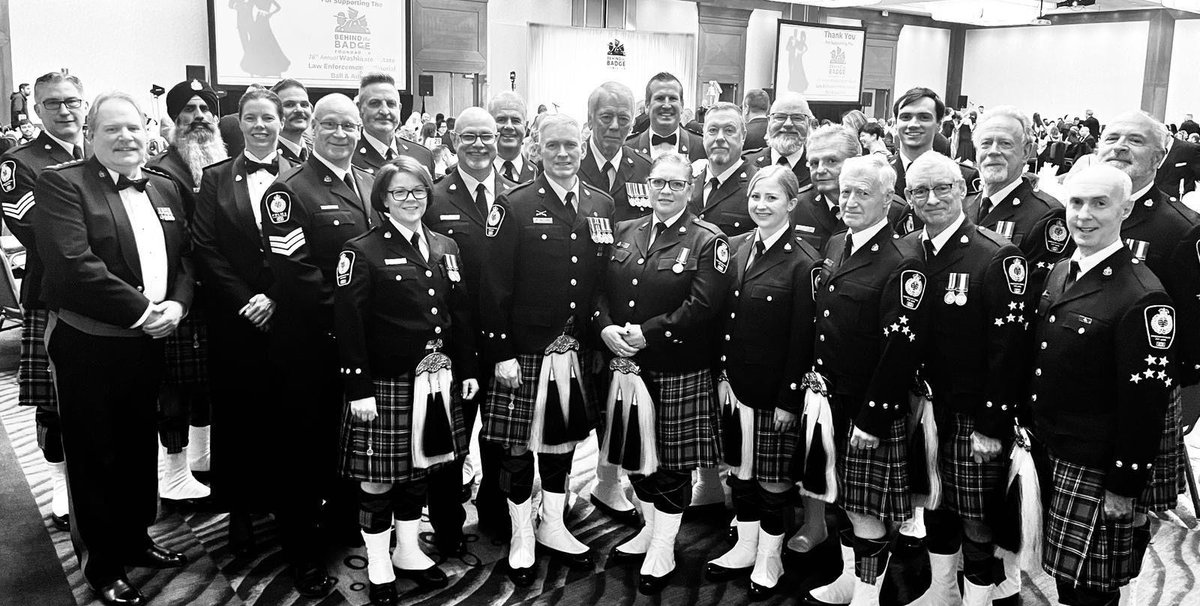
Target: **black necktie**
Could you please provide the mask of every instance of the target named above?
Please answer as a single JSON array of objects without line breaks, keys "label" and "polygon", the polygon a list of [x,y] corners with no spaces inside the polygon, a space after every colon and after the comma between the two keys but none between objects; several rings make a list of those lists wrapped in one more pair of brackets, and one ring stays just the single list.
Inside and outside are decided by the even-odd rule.
[{"label": "black necktie", "polygon": [[264,170],[269,172],[274,175],[278,175],[278,166],[277,162],[265,163],[261,163],[248,159],[246,161],[246,170],[247,174],[252,174],[260,170]]},{"label": "black necktie", "polygon": [[788,168],[791,166],[787,156],[780,156],[779,161],[778,159],[777,164]]},{"label": "black necktie", "polygon": [[427,260],[425,257],[424,253],[421,252],[420,245],[420,233],[414,232],[410,240],[411,244],[414,249],[423,260]]},{"label": "black necktie", "polygon": [[1073,260],[1069,262],[1068,273],[1064,282],[1064,286],[1063,288],[1064,292],[1076,281],[1080,272],[1080,266],[1076,261]]},{"label": "black necktie", "polygon": [[986,216],[989,214],[992,207],[991,199],[985,196],[981,197],[978,217],[976,223],[981,224]]},{"label": "black necktie", "polygon": [[569,223],[573,225],[575,222],[577,216],[577,212],[574,205],[574,200],[575,196],[574,192],[568,192],[566,196],[566,200],[564,204],[564,208],[569,218]]},{"label": "black necktie", "polygon": [[765,242],[761,240],[756,240],[755,243],[753,256],[748,260],[746,268],[748,270],[765,254],[766,250]]},{"label": "black necktie", "polygon": [[386,150],[385,159],[389,161],[395,158],[397,154],[393,148],[390,147]]},{"label": "black necktie", "polygon": [[350,174],[348,172],[343,179],[345,184],[349,187],[351,191],[357,195],[358,193],[355,187],[354,182]]},{"label": "black necktie", "polygon": [[119,192],[127,188],[132,187],[136,189],[140,192],[144,192],[149,178],[134,179],[130,179],[124,175],[120,175],[114,186],[116,191]]},{"label": "black necktie", "polygon": [[653,225],[653,236],[650,242],[651,245],[660,237],[667,227],[666,223],[658,222]]},{"label": "black necktie", "polygon": [[82,147],[78,145],[74,145],[72,149],[72,155],[74,159],[79,160],[84,158]]},{"label": "black necktie", "polygon": [[843,252],[841,262],[843,264],[848,261],[853,251],[852,244],[852,240],[851,233],[847,232],[844,243]]},{"label": "black necktie", "polygon": [[708,194],[705,199],[706,204],[708,199],[716,192],[720,185],[719,178],[713,177],[708,181],[709,189]]},{"label": "black necktie", "polygon": [[480,183],[476,187],[475,205],[481,217],[487,217],[488,213],[488,206],[486,196],[486,188],[484,184]]},{"label": "black necktie", "polygon": [[927,261],[934,258],[936,255],[936,251],[931,239],[923,239],[923,244],[925,252],[925,256]]},{"label": "black necktie", "polygon": [[503,164],[502,170],[505,178],[511,182],[516,182],[517,180],[514,170],[514,166],[512,162],[506,160]]},{"label": "black necktie", "polygon": [[613,179],[609,176],[609,171],[613,170],[613,166],[611,161],[606,161],[602,168],[602,173],[605,179],[606,185],[606,190],[611,190]]},{"label": "black necktie", "polygon": [[667,136],[651,135],[651,142],[652,146],[656,146],[660,144],[669,144],[673,146],[677,144],[677,135],[673,133]]},{"label": "black necktie", "polygon": [[306,161],[309,156],[309,150],[301,143],[300,151],[298,155],[300,161]]}]

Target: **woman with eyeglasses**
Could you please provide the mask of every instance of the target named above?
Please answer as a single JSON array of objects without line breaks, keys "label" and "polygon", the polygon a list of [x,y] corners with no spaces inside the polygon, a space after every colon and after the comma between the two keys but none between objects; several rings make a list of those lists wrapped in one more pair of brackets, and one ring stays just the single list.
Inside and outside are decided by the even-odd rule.
[{"label": "woman with eyeglasses", "polygon": [[[718,315],[732,271],[728,240],[716,226],[696,218],[687,208],[693,188],[689,160],[677,153],[663,153],[653,163],[648,180],[653,215],[621,222],[616,228],[596,318],[603,342],[618,359],[614,361],[614,382],[624,384],[622,376],[636,366],[644,388],[618,394],[611,414],[607,415],[606,448],[602,455],[625,466],[643,508],[644,528],[614,549],[610,558],[617,562],[641,559],[639,591],[651,595],[663,589],[676,566],[674,547],[682,516],[691,499],[691,474],[694,469],[716,467],[720,458],[719,427],[710,368],[718,353]],[[648,394],[648,400],[635,403],[636,393]]]},{"label": "woman with eyeglasses", "polygon": [[[360,483],[360,524],[367,551],[370,600],[374,605],[397,603],[396,576],[414,581],[421,589],[440,588],[447,584],[447,576],[421,551],[418,530],[430,471],[462,454],[466,446],[466,432],[458,406],[459,398],[472,399],[478,390],[477,367],[469,303],[462,281],[458,247],[452,239],[430,231],[421,223],[433,186],[428,170],[416,160],[402,156],[384,165],[376,174],[369,204],[384,217],[372,230],[347,242],[337,264],[335,283],[335,330],[348,404],[344,412],[340,448],[340,474]],[[397,548],[388,558],[394,516]]]}]

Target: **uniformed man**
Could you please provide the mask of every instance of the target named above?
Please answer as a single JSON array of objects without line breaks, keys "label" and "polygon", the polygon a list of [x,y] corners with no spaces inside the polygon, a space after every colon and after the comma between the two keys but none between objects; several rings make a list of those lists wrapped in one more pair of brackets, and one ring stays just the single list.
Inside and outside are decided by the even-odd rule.
[{"label": "uniformed man", "polygon": [[729,282],[730,254],[727,240],[717,227],[692,215],[687,208],[692,186],[690,162],[681,154],[664,153],[655,160],[649,180],[654,211],[651,217],[619,223],[599,302],[597,320],[604,343],[615,356],[633,359],[653,403],[655,433],[647,438],[656,453],[657,467],[650,474],[632,474],[633,487],[641,503],[645,524],[637,534],[614,549],[611,556],[616,561],[641,559],[639,592],[653,595],[665,587],[676,567],[674,547],[684,509],[690,502],[689,479],[694,468],[716,468],[720,455],[718,418],[713,396],[711,368],[718,346],[714,339],[720,305]]},{"label": "uniformed man", "polygon": [[840,213],[849,230],[835,236],[827,243],[825,268],[819,277],[816,299],[817,314],[816,371],[822,375],[827,387],[837,443],[838,501],[849,517],[852,527],[842,532],[843,573],[832,583],[812,590],[808,597],[821,603],[876,603],[889,556],[888,524],[906,521],[913,514],[907,469],[907,416],[909,409],[909,389],[913,381],[921,339],[927,337],[923,303],[926,287],[922,250],[914,241],[901,240],[888,228],[887,214],[895,173],[881,156],[873,155],[846,159],[840,177]]},{"label": "uniformed man", "polygon": [[1037,142],[1033,133],[1031,118],[1013,106],[997,106],[984,113],[975,131],[976,162],[981,179],[982,191],[966,201],[964,211],[978,225],[995,231],[1019,247],[1030,264],[1029,295],[1031,305],[1040,293],[1045,277],[1056,262],[1070,254],[1072,247],[1065,223],[1065,212],[1058,200],[1036,187],[1034,177],[1025,174],[1026,162],[1036,151]]},{"label": "uniformed man", "polygon": [[85,580],[104,604],[144,604],[145,598],[126,576],[125,567],[175,568],[187,564],[186,556],[156,545],[146,531],[156,518],[155,482],[157,462],[154,444],[156,401],[164,370],[164,338],[174,331],[187,312],[195,282],[186,253],[190,247],[184,207],[175,181],[144,169],[146,140],[144,115],[131,94],[116,92],[98,96],[86,119],[95,157],[46,169],[37,181],[33,223],[39,255],[44,264],[42,299],[51,312],[46,331],[47,351],[54,368],[71,500],[72,541]]},{"label": "uniformed man", "polygon": [[432,152],[420,144],[402,139],[395,134],[400,124],[400,114],[401,110],[399,93],[392,76],[384,73],[370,73],[361,77],[357,100],[363,132],[353,159],[353,165],[371,174],[388,161],[399,155],[409,156],[419,161],[432,172],[435,168]]},{"label": "uniformed man", "polygon": [[506,180],[516,183],[524,183],[532,180],[537,175],[533,165],[523,154],[526,135],[526,105],[524,99],[517,93],[510,91],[504,91],[493,97],[488,105],[488,111],[496,121],[499,134],[497,145],[497,156],[494,161],[496,169]]},{"label": "uniformed man", "polygon": [[767,147],[759,151],[747,155],[747,162],[759,168],[773,164],[786,165],[792,169],[802,190],[811,183],[805,148],[813,116],[812,111],[803,95],[793,92],[781,92],[772,105],[767,126]]},{"label": "uniformed man", "polygon": [[[159,485],[160,498],[170,502],[202,504],[211,491],[193,477],[193,472],[208,473],[210,466],[209,446],[211,407],[211,397],[208,376],[208,343],[204,295],[199,292],[178,331],[167,339],[167,373],[160,397],[160,437],[164,450],[164,469]],[[167,92],[166,99],[167,111],[175,126],[170,146],[164,154],[149,161],[147,166],[164,172],[176,181],[182,194],[190,227],[194,215],[195,199],[204,167],[226,158],[227,154],[217,124],[218,109],[216,92],[207,82],[194,79],[178,83]]]},{"label": "uniformed man", "polygon": [[[504,179],[494,167],[498,135],[495,120],[483,108],[474,107],[463,110],[456,122],[458,167],[436,183],[426,210],[424,222],[430,230],[451,237],[458,246],[464,281],[473,319],[480,317],[480,280],[485,252],[485,222],[498,197],[516,185]],[[435,541],[442,554],[456,554],[462,548],[462,528],[465,516],[454,482],[461,481],[466,462],[461,460],[444,466],[430,478],[430,519],[435,531]],[[490,442],[479,439],[482,474],[476,504],[481,529],[505,539],[510,531],[507,513],[497,482],[501,452]],[[462,403],[465,423],[469,433],[474,426],[482,395]],[[489,370],[480,384],[485,386],[491,372],[486,363],[480,366]],[[473,481],[473,467],[469,475]]]},{"label": "uniformed man", "polygon": [[[904,238],[924,248],[929,292],[930,331],[923,351],[921,377],[936,395],[934,411],[939,443],[937,458],[944,498],[940,508],[924,512],[933,582],[923,604],[963,603],[972,606],[1015,603],[1018,599],[1021,573],[1014,556],[1006,555],[1002,566],[993,544],[992,515],[1003,494],[1008,467],[1006,453],[1012,442],[1012,426],[1026,372],[1023,350],[1025,328],[1034,311],[1027,308],[1028,267],[1019,249],[1005,238],[975,225],[962,211],[967,188],[956,163],[943,155],[926,153],[909,166],[907,194],[925,228]],[[957,577],[960,544],[965,581],[963,595],[959,597]]]},{"label": "uniformed man", "polygon": [[1157,186],[1170,197],[1181,198],[1187,193],[1196,189],[1196,183],[1200,178],[1200,145],[1175,137],[1168,137],[1166,157],[1157,172],[1155,181]]},{"label": "uniformed man", "polygon": [[85,101],[82,83],[77,77],[56,72],[50,72],[38,78],[34,85],[34,110],[46,128],[33,143],[10,150],[0,161],[0,204],[7,227],[26,249],[26,273],[21,283],[20,299],[23,316],[20,358],[18,369],[19,403],[23,406],[34,406],[38,443],[49,466],[52,484],[51,517],[54,526],[60,530],[69,530],[69,508],[57,400],[45,350],[44,337],[48,313],[41,299],[42,263],[38,254],[32,221],[35,204],[34,187],[38,177],[47,167],[83,158]]},{"label": "uniformed man", "polygon": [[[540,120],[537,150],[545,172],[533,181],[503,194],[490,210],[485,230],[488,241],[483,266],[480,306],[489,359],[494,362],[494,376],[483,413],[482,438],[504,448],[499,484],[507,495],[512,528],[508,558],[511,579],[521,587],[533,582],[534,541],[573,567],[590,568],[592,560],[588,547],[574,538],[563,523],[567,484],[576,444],[586,438],[598,414],[588,391],[592,381],[579,364],[589,360],[593,349],[587,335],[594,291],[601,277],[606,246],[610,242],[613,202],[607,194],[582,182],[577,175],[584,152],[579,123],[564,114],[547,114]],[[542,486],[541,522],[534,534],[531,504],[534,452],[538,452],[538,465]]]},{"label": "uniformed man", "polygon": [[267,260],[274,276],[277,307],[271,333],[272,369],[282,383],[280,400],[289,409],[278,417],[280,435],[288,436],[288,447],[270,455],[278,457],[277,492],[283,547],[293,566],[297,590],[308,596],[327,594],[334,586],[314,542],[322,496],[326,501],[322,529],[345,543],[360,542],[354,493],[333,479],[338,427],[343,403],[336,348],[332,337],[335,264],[346,240],[366,232],[375,220],[366,202],[373,183],[371,174],[350,164],[359,140],[358,110],[345,95],[335,94],[324,97],[314,107],[315,132],[313,154],[299,168],[279,177],[264,193],[261,208],[262,234],[267,245]]},{"label": "uniformed man", "polygon": [[[903,197],[906,186],[905,172],[909,164],[922,154],[935,149],[935,137],[938,127],[946,113],[946,105],[937,93],[925,87],[916,87],[909,90],[897,99],[892,110],[896,117],[897,153],[891,165],[896,174],[895,193]],[[963,178],[968,187],[968,195],[974,195],[979,189],[976,181],[978,174],[975,170],[964,165],[960,165]]]},{"label": "uniformed man", "polygon": [[[1117,604],[1119,588],[1136,576],[1139,556],[1134,548],[1134,516],[1152,479],[1162,433],[1162,420],[1178,380],[1175,350],[1178,315],[1160,281],[1121,241],[1122,225],[1140,202],[1131,195],[1131,179],[1110,165],[1096,165],[1067,177],[1066,221],[1077,248],[1069,260],[1057,263],[1046,281],[1032,326],[1036,344],[1029,396],[1034,431],[1043,459],[1040,480],[1047,491],[1042,567],[1056,580],[1059,603],[1081,605]],[[1127,116],[1108,125],[1106,157],[1128,161],[1134,139],[1147,146],[1147,156],[1161,155],[1157,130],[1135,135],[1144,121]],[[1147,179],[1152,181],[1155,165],[1150,165]]]},{"label": "uniformed man", "polygon": [[760,149],[766,146],[766,134],[768,123],[768,113],[770,105],[770,99],[766,91],[762,89],[750,89],[745,95],[742,106],[746,123],[746,135],[743,147],[748,151]]},{"label": "uniformed man", "polygon": [[1165,126],[1141,112],[1128,112],[1112,119],[1101,135],[1096,154],[1100,161],[1125,172],[1131,178],[1133,209],[1121,224],[1120,235],[1134,256],[1153,272],[1174,302],[1178,313],[1178,336],[1170,374],[1174,379],[1170,405],[1163,420],[1163,435],[1147,491],[1138,500],[1139,509],[1134,519],[1135,578],[1150,537],[1150,521],[1143,509],[1158,513],[1173,509],[1182,488],[1180,479],[1184,472],[1180,388],[1200,382],[1200,235],[1200,216],[1163,193],[1155,186],[1154,179],[1165,153],[1168,136]]},{"label": "uniformed man", "polygon": [[278,147],[281,157],[294,164],[298,164],[306,160],[311,152],[312,140],[311,136],[312,108],[306,87],[296,79],[284,78],[277,83],[270,89],[281,99],[283,110],[283,122],[278,141]]},{"label": "uniformed man", "polygon": [[754,230],[754,223],[750,217],[746,201],[748,184],[757,170],[756,166],[746,163],[741,156],[745,128],[740,109],[732,103],[720,102],[709,109],[705,116],[703,139],[707,160],[703,169],[695,178],[692,197],[689,203],[689,211],[700,218],[714,224],[730,238]]},{"label": "uniformed man", "polygon": [[692,161],[703,159],[705,155],[702,137],[682,128],[683,100],[684,89],[677,77],[667,72],[661,72],[651,77],[646,86],[645,99],[650,120],[648,130],[628,139],[628,145],[638,152],[654,160],[663,153],[674,152],[685,155]]},{"label": "uniformed man", "polygon": [[616,82],[606,82],[592,92],[588,101],[588,126],[591,132],[588,142],[587,158],[582,163],[579,175],[585,182],[606,192],[614,199],[615,207],[613,223],[644,216],[650,212],[650,202],[644,186],[650,167],[650,160],[625,144],[632,126],[634,101],[632,92],[626,85]]}]

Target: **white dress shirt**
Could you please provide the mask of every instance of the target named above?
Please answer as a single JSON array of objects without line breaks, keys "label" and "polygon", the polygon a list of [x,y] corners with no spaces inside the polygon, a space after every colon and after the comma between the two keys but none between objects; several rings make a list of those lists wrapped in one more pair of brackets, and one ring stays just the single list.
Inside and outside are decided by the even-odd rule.
[{"label": "white dress shirt", "polygon": [[923,228],[921,240],[930,240],[933,245],[934,254],[939,253],[961,226],[965,220],[965,215],[961,212],[958,217],[952,224],[937,235],[931,238],[927,227]]},{"label": "white dress shirt", "polygon": [[872,239],[881,230],[888,225],[886,214],[878,223],[859,232],[848,231],[847,236],[851,241],[851,254],[857,252],[864,244]]},{"label": "white dress shirt", "polygon": [[489,172],[488,176],[482,181],[478,181],[460,168],[458,171],[469,194],[470,198],[474,201],[477,189],[481,183],[485,189],[485,197],[487,201],[487,212],[484,213],[485,217],[491,209],[495,201],[496,192],[494,191],[495,187],[495,172]]},{"label": "white dress shirt", "polygon": [[[277,177],[264,169],[247,174],[247,185],[251,206],[255,220],[255,224],[261,234],[261,200],[267,189]],[[268,164],[277,161],[277,152],[272,152],[265,159],[260,159],[247,149],[243,154],[247,159],[259,163]]]},{"label": "white dress shirt", "polygon": [[654,226],[659,223],[662,223],[666,225],[664,232],[672,227],[679,219],[686,210],[686,206],[679,211],[679,212],[663,221],[659,221],[656,215],[651,214],[652,218],[649,244],[652,245],[656,237],[657,231]]},{"label": "white dress shirt", "polygon": [[[158,213],[146,192],[128,186],[119,192],[123,207],[129,219],[135,239],[135,244],[138,256],[143,289],[142,294],[152,302],[139,319],[131,328],[138,328],[145,322],[150,313],[152,305],[164,301],[168,287],[168,262],[165,238]],[[109,174],[114,184],[118,181],[119,174],[109,169]],[[133,178],[142,178],[140,171]]]}]

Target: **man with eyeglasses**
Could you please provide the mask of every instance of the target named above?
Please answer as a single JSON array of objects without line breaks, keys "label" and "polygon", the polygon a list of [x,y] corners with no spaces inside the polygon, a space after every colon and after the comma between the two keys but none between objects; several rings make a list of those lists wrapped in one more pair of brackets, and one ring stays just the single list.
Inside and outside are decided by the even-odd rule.
[{"label": "man with eyeglasses", "polygon": [[494,161],[496,169],[506,180],[516,183],[523,183],[533,180],[537,173],[532,161],[524,156],[523,151],[527,130],[525,100],[518,94],[511,91],[504,91],[494,96],[490,101],[487,109],[496,121],[499,137],[497,143],[497,156]]},{"label": "man with eyeglasses", "polygon": [[401,122],[400,115],[401,109],[399,93],[393,76],[382,73],[370,73],[363,76],[360,82],[357,100],[363,130],[361,140],[353,159],[353,164],[371,174],[397,155],[406,155],[417,160],[431,171],[435,169],[432,152],[420,144],[402,139],[396,133]]},{"label": "man with eyeglasses", "polygon": [[[893,112],[896,117],[897,143],[897,153],[892,163],[892,167],[896,174],[895,193],[900,196],[905,196],[905,172],[909,164],[924,153],[932,150],[938,153],[943,153],[935,148],[935,137],[939,135],[938,128],[948,108],[937,93],[925,87],[914,87],[897,99],[893,107]],[[968,196],[978,193],[977,171],[965,165],[960,165],[960,170],[968,189]]]},{"label": "man with eyeglasses", "polygon": [[51,516],[54,527],[63,531],[69,530],[69,512],[64,459],[56,396],[44,342],[48,313],[41,296],[44,267],[37,250],[32,221],[36,202],[34,188],[37,178],[47,167],[84,158],[84,118],[86,107],[82,83],[76,76],[50,72],[38,78],[34,86],[34,109],[45,128],[35,141],[8,151],[0,160],[0,204],[7,227],[26,249],[25,275],[21,283],[20,299],[23,316],[20,357],[18,368],[19,404],[34,407],[38,444],[50,469],[52,485]]},{"label": "man with eyeglasses", "polygon": [[[1004,489],[1017,407],[1022,402],[1025,367],[1023,347],[1025,328],[1035,313],[1028,303],[1029,272],[1026,261],[1017,246],[992,231],[978,227],[963,211],[966,185],[955,162],[937,153],[926,153],[909,166],[908,200],[925,226],[904,238],[923,248],[928,282],[930,331],[924,349],[921,376],[936,396],[937,453],[926,453],[936,459],[942,486],[942,506],[924,511],[932,581],[929,591],[916,604],[940,605],[961,602],[969,606],[1012,603],[1019,592],[1021,572],[1015,557],[995,551],[996,503]],[[965,580],[963,594],[959,595],[957,576],[960,554]]]},{"label": "man with eyeglasses", "polygon": [[660,72],[652,77],[647,83],[645,95],[647,110],[650,120],[648,129],[628,140],[629,146],[653,160],[663,153],[679,153],[687,157],[692,161],[703,159],[705,155],[702,137],[682,128],[684,89],[677,77],[667,72]]},{"label": "man with eyeglasses", "polygon": [[[338,431],[342,409],[342,392],[337,350],[333,338],[333,296],[337,262],[346,240],[365,233],[375,221],[368,202],[373,180],[370,173],[351,164],[360,135],[359,111],[347,96],[334,94],[322,98],[314,108],[315,131],[313,153],[301,166],[281,176],[264,192],[261,205],[262,235],[268,247],[266,257],[276,280],[268,296],[278,304],[272,321],[270,346],[275,372],[282,386],[279,400],[289,406],[274,430],[291,437],[293,463],[280,471],[280,521],[284,550],[293,568],[297,590],[307,597],[324,595],[333,589],[334,581],[327,573],[322,552],[313,544],[319,519],[327,541],[334,544],[361,545],[355,491],[335,476]],[[322,517],[321,500],[326,501]]]},{"label": "man with eyeglasses", "polygon": [[[480,280],[485,252],[485,224],[496,199],[515,185],[502,177],[493,165],[497,154],[497,123],[485,109],[470,106],[456,120],[458,139],[456,153],[458,160],[457,168],[436,182],[424,216],[424,223],[430,230],[451,237],[459,247],[463,276],[473,318],[480,318]],[[430,476],[429,516],[435,532],[435,544],[441,553],[448,556],[461,552],[464,515],[461,502],[470,497],[473,468],[468,481],[461,477],[468,462],[464,459],[445,465]],[[482,475],[476,500],[480,529],[502,539],[508,537],[509,523],[503,497],[498,488],[499,461],[504,452],[481,438],[479,444]],[[490,376],[489,362],[483,359],[480,367],[489,370],[480,377],[481,392],[474,399],[461,402],[465,424],[469,432],[474,426],[480,402],[484,400]]]},{"label": "man with eyeglasses", "polygon": [[707,162],[700,174],[696,176],[689,207],[693,214],[716,225],[727,237],[732,237],[751,231],[755,226],[749,215],[747,203],[747,185],[759,168],[745,162],[741,156],[745,129],[741,109],[736,105],[726,102],[718,102],[706,112],[703,134]]},{"label": "man with eyeglasses", "polygon": [[280,99],[283,109],[282,124],[277,147],[282,157],[292,164],[298,164],[306,160],[311,152],[312,140],[312,108],[306,87],[296,79],[286,78],[273,85],[271,89]]},{"label": "man with eyeglasses", "polygon": [[[495,374],[484,406],[481,438],[504,450],[499,475],[512,525],[508,561],[510,579],[518,586],[527,586],[534,580],[535,542],[571,568],[590,569],[593,559],[588,546],[578,541],[564,525],[566,494],[576,444],[586,439],[597,417],[591,362],[594,345],[590,332],[591,311],[612,231],[613,202],[608,195],[577,177],[584,150],[579,123],[564,114],[546,114],[539,120],[539,137],[535,150],[545,170],[534,180],[501,194],[489,211],[485,227],[486,245],[480,287],[481,326],[487,353]],[[541,520],[535,533],[531,497],[536,453],[542,489]]]},{"label": "man with eyeglasses", "polygon": [[757,167],[762,167],[776,164],[788,166],[796,176],[802,192],[812,184],[805,152],[806,143],[812,120],[812,112],[807,101],[802,94],[792,92],[781,92],[772,105],[768,116],[767,133],[767,146],[761,150],[747,155],[746,161]]},{"label": "man with eyeglasses", "polygon": [[[588,153],[580,168],[579,177],[592,186],[607,192],[613,198],[615,205],[613,223],[643,216],[650,212],[649,202],[642,189],[650,168],[650,160],[625,144],[633,124],[634,100],[632,91],[626,85],[613,81],[602,83],[591,93],[588,100],[588,126],[591,132],[587,145]],[[627,509],[618,500],[618,511]]]}]

